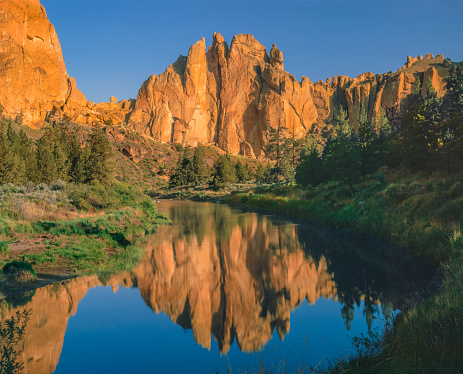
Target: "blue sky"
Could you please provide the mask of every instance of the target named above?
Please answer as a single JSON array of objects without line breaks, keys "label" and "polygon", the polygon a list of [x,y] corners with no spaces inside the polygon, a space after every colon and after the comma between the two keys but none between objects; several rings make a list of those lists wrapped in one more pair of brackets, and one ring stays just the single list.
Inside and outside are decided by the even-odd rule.
[{"label": "blue sky", "polygon": [[113,95],[120,99],[135,98],[142,83],[152,74],[160,74],[181,55],[187,55],[190,46],[204,36],[209,47],[214,32],[220,32],[229,44],[234,34],[250,33],[269,50],[274,42],[284,54],[285,69],[300,80],[303,75],[315,81],[336,75],[356,76],[364,72],[382,73],[400,68],[406,61],[407,55],[443,54],[455,61],[463,61],[463,2],[459,0],[259,0],[238,1],[218,0],[175,1],[118,0],[40,0],[46,9],[50,21],[54,24],[60,40],[68,73],[76,79],[78,86],[88,99],[95,102],[106,101]]}]

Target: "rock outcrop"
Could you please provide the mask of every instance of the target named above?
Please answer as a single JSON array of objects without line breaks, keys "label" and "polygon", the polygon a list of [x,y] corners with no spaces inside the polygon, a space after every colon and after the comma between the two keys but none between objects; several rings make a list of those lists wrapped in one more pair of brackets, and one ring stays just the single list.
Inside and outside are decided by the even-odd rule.
[{"label": "rock outcrop", "polygon": [[264,156],[268,127],[285,126],[290,133],[300,137],[312,129],[318,118],[317,111],[313,101],[313,84],[306,78],[300,83],[291,75],[283,70],[283,54],[274,45],[269,56],[265,48],[251,35],[243,34],[235,36],[229,49],[221,34],[214,34],[213,44],[206,50],[204,38],[192,46],[187,57],[182,56],[162,74],[158,76],[153,75],[145,82],[139,92],[134,109],[129,118],[129,125],[138,131],[149,135],[161,141],[169,141],[195,145],[200,142],[204,144],[213,144],[233,154],[241,154],[260,157]]},{"label": "rock outcrop", "polygon": [[407,97],[413,93],[425,94],[428,78],[441,97],[445,92],[444,78],[451,74],[453,64],[441,55],[412,58],[408,56],[406,64],[395,73],[379,74],[365,73],[353,79],[345,76],[339,76],[315,83],[304,77],[300,83],[290,74],[284,71],[283,54],[274,44],[269,55],[264,47],[252,35],[242,34],[234,36],[229,49],[221,34],[214,34],[212,45],[206,50],[204,38],[192,46],[187,57],[182,56],[161,75],[149,77],[140,90],[134,109],[129,116],[129,126],[160,141],[195,145],[199,143],[216,145],[227,152],[255,157],[265,157],[268,128],[284,127],[289,136],[302,137],[308,132],[319,132],[321,128],[336,122],[340,106],[347,111],[351,126],[356,129],[361,103],[366,109],[370,119],[378,117],[382,108],[394,125],[400,125],[400,116],[406,107]]},{"label": "rock outcrop", "polygon": [[64,109],[65,105],[69,108],[79,107],[87,101],[84,96],[77,88],[74,80],[67,75],[60,44],[53,25],[49,22],[44,7],[40,5],[39,0],[10,0],[1,2],[0,11],[0,103],[4,109],[4,114],[14,117],[21,114],[25,124],[40,126],[53,107]]},{"label": "rock outcrop", "polygon": [[445,92],[444,78],[462,67],[439,55],[427,54],[425,58],[408,56],[405,65],[395,73],[380,74],[364,73],[353,79],[345,76],[338,76],[314,83],[304,76],[300,82],[284,70],[283,54],[274,44],[270,52],[250,34],[235,35],[229,47],[220,34],[214,34],[212,45],[207,49],[204,38],[191,47],[187,57],[181,55],[163,74],[150,76],[139,90],[137,100],[118,101],[113,95],[107,103],[90,103],[77,88],[75,80],[67,75],[59,41],[54,28],[47,18],[45,10],[38,0],[2,0],[0,10],[0,102],[6,116],[14,117],[21,114],[24,124],[39,127],[47,120],[65,120],[92,126],[128,123],[129,127],[160,141],[195,145],[199,143],[214,145],[229,153],[261,158],[266,156],[266,147],[269,128],[283,128],[287,135],[299,138],[310,132],[318,133],[323,128],[337,122],[339,107],[347,110],[351,127],[356,128],[361,103],[366,108],[370,119],[377,117],[382,108],[394,126],[400,126],[400,116],[407,107],[407,98],[413,93],[425,94],[429,80],[441,97]]},{"label": "rock outcrop", "polygon": [[[305,299],[311,304],[321,297],[325,298],[336,297],[336,286],[327,268],[327,261],[323,257],[317,262],[305,255],[298,241],[297,226],[284,226],[278,230],[272,225],[271,220],[254,214],[238,224],[231,215],[223,222],[216,222],[212,213],[216,208],[214,203],[210,206],[190,207],[206,210],[205,221],[192,223],[186,222],[195,215],[204,213],[186,210],[182,212],[186,225],[192,225],[190,235],[184,237],[185,230],[179,232],[179,226],[164,226],[146,243],[146,253],[140,264],[129,273],[114,276],[109,282],[114,287],[121,285],[129,287],[136,285],[145,301],[156,313],[161,312],[167,314],[172,320],[186,329],[192,329],[196,342],[206,348],[211,348],[211,335],[217,342],[221,352],[226,353],[235,340],[241,350],[251,352],[260,349],[273,335],[275,329],[282,340],[290,328],[290,312]],[[204,225],[203,230],[195,225]]]}]

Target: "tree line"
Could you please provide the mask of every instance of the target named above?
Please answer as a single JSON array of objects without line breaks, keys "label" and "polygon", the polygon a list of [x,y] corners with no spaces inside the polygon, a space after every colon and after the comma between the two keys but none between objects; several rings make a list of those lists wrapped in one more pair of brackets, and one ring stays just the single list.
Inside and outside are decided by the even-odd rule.
[{"label": "tree line", "polygon": [[94,128],[86,141],[81,141],[76,132],[71,130],[63,123],[48,124],[43,128],[41,136],[37,141],[33,141],[22,128],[16,129],[18,125],[13,120],[3,118],[0,122],[0,184],[11,183],[20,185],[30,181],[34,183],[49,183],[59,180],[77,183],[89,183],[95,180],[105,183],[109,180],[111,173],[110,159],[112,155],[112,147],[101,129]]},{"label": "tree line", "polygon": [[460,171],[463,165],[463,72],[459,73],[446,79],[447,92],[444,97],[439,98],[430,81],[427,85],[426,93],[423,98],[419,91],[412,95],[409,109],[402,115],[402,126],[400,130],[393,132],[382,108],[378,117],[369,122],[365,107],[361,105],[357,125],[358,130],[354,132],[348,121],[346,112],[340,108],[336,125],[324,137],[314,138],[302,153],[296,168],[295,181],[302,185],[316,185],[332,180],[345,182],[353,190],[353,185],[365,179],[366,175],[376,171],[380,167],[386,165],[393,168],[404,167],[412,171],[456,173]]}]

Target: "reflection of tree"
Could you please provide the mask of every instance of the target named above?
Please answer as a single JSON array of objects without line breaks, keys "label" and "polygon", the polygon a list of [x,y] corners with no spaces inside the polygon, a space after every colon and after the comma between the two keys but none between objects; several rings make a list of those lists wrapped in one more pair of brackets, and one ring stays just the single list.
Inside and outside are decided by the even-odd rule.
[{"label": "reflection of tree", "polygon": [[0,374],[12,374],[19,373],[24,367],[24,363],[18,361],[18,357],[22,351],[18,349],[18,345],[23,339],[26,326],[29,320],[31,311],[29,310],[24,310],[21,312],[18,310],[15,315],[5,321],[0,328],[1,355],[0,362]]},{"label": "reflection of tree", "polygon": [[379,314],[378,303],[382,305],[381,309],[386,318],[392,316],[393,305],[397,305],[406,293],[423,286],[434,269],[432,267],[423,271],[427,264],[419,264],[416,258],[405,258],[399,249],[366,237],[358,237],[315,226],[300,226],[297,237],[307,256],[312,257],[316,263],[324,256],[327,260],[327,271],[333,274],[333,279],[336,285],[339,300],[343,305],[341,312],[346,326],[349,330],[353,315],[354,305],[359,306],[363,299],[364,305],[363,314],[370,329],[375,314]]}]

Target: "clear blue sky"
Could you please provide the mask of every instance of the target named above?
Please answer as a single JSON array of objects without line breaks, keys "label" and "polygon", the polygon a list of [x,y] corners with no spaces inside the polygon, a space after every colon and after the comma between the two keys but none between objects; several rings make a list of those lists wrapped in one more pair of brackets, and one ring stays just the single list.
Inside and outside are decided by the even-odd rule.
[{"label": "clear blue sky", "polygon": [[382,73],[400,68],[406,61],[407,55],[443,54],[455,61],[463,61],[463,1],[459,0],[267,0],[229,1],[181,0],[165,1],[143,0],[41,0],[60,40],[68,73],[76,79],[78,86],[90,101],[108,101],[112,94],[119,99],[135,98],[142,83],[152,74],[160,74],[181,55],[187,55],[190,45],[205,36],[207,45],[211,45],[213,32],[220,32],[229,44],[234,34],[250,33],[269,50],[274,42],[284,54],[285,69],[299,79],[304,75],[314,81],[337,75],[356,76],[364,72]]}]

